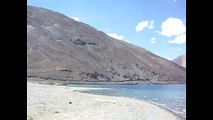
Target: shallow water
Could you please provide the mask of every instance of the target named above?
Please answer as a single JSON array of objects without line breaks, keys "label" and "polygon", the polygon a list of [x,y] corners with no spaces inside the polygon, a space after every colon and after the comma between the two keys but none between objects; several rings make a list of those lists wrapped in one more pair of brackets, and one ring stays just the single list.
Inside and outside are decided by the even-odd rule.
[{"label": "shallow water", "polygon": [[128,97],[132,98],[145,100],[152,103],[156,104],[160,106],[168,109],[184,117],[185,119],[186,115],[186,85],[184,84],[179,84],[159,85],[115,85],[110,84],[106,85],[94,84],[77,84],[73,85],[69,85],[67,86],[78,87],[83,87],[102,88],[111,88],[113,89],[101,90],[96,90],[82,91],[78,91],[80,92],[92,94],[104,95],[113,96]]}]

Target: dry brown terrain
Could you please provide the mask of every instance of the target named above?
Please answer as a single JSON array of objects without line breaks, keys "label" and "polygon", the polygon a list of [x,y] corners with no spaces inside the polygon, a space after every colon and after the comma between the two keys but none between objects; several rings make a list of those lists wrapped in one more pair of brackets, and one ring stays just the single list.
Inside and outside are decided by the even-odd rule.
[{"label": "dry brown terrain", "polygon": [[28,77],[35,77],[53,81],[57,80],[73,82],[112,82],[119,81],[117,82],[130,81],[137,81],[137,83],[149,82],[156,83],[168,83],[172,82],[181,83],[185,83],[186,77],[186,69],[170,61],[160,57],[140,47],[128,43],[124,41],[114,39],[102,32],[86,24],[74,20],[62,14],[45,9],[31,6],[27,6],[27,73]]}]

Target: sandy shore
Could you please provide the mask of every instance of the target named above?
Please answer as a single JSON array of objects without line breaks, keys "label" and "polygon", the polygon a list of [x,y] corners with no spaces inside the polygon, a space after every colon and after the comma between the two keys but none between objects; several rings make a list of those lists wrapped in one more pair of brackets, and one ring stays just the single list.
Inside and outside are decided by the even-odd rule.
[{"label": "sandy shore", "polygon": [[146,102],[139,100],[130,99],[121,97],[113,97],[109,96],[93,95],[75,92],[75,90],[86,89],[89,88],[71,87],[62,86],[54,85],[47,85],[28,82],[27,85],[27,114],[28,120],[180,120],[181,118],[162,108]]}]

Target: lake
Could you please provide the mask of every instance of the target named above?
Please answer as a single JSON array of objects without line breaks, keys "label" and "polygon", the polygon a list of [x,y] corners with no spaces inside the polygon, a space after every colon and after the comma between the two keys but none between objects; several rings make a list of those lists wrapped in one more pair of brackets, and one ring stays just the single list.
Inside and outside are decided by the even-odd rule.
[{"label": "lake", "polygon": [[112,96],[127,97],[135,99],[144,100],[152,103],[170,110],[186,118],[186,85],[184,84],[178,84],[158,85],[124,85],[106,84],[72,84],[67,86],[78,87],[83,87],[102,88],[111,88],[113,89],[101,90],[79,91],[80,92],[91,94],[104,95]]}]

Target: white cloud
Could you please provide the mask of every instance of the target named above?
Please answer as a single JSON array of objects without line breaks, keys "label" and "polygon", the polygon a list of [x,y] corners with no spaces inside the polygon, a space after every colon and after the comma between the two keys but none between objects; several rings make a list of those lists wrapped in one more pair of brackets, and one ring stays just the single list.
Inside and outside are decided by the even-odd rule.
[{"label": "white cloud", "polygon": [[77,17],[70,17],[76,21],[80,21],[81,20]]},{"label": "white cloud", "polygon": [[120,40],[124,40],[124,36],[116,34],[117,33],[108,33],[106,34],[116,39]]},{"label": "white cloud", "polygon": [[183,49],[181,48],[176,49],[179,51]]},{"label": "white cloud", "polygon": [[145,20],[147,21],[145,21],[139,22],[135,28],[136,32],[142,31],[142,30],[146,28],[151,29],[155,28],[154,27],[153,25],[154,23],[153,19],[152,21]]},{"label": "white cloud", "polygon": [[162,31],[160,33],[161,35],[169,37],[174,36],[176,36],[182,34],[186,32],[186,27],[181,19],[177,18],[173,18],[171,17],[167,19],[162,23],[161,27],[162,29]]},{"label": "white cloud", "polygon": [[171,61],[174,60],[170,57],[161,56],[164,58]]},{"label": "white cloud", "polygon": [[117,40],[122,40],[127,42],[130,43],[129,41],[124,39],[124,36],[120,35],[119,35],[116,33],[108,33],[106,34],[113,38],[115,38]]},{"label": "white cloud", "polygon": [[148,21],[143,21],[139,23],[138,23],[135,29],[137,32],[138,32],[142,30],[148,26]]},{"label": "white cloud", "polygon": [[151,40],[156,40],[156,37],[152,37]]},{"label": "white cloud", "polygon": [[160,32],[161,31],[156,31],[154,32],[159,34]]},{"label": "white cloud", "polygon": [[156,43],[156,38],[154,37],[153,36],[150,40],[151,43],[154,44]]},{"label": "white cloud", "polygon": [[173,59],[169,57],[166,57],[166,59],[172,61]]},{"label": "white cloud", "polygon": [[185,33],[177,36],[176,37],[174,40],[169,40],[168,42],[172,44],[182,44],[186,42],[186,34]]},{"label": "white cloud", "polygon": [[149,22],[148,30],[149,29],[153,29],[154,28],[153,23],[154,25],[154,21],[153,20]]}]

